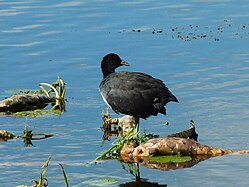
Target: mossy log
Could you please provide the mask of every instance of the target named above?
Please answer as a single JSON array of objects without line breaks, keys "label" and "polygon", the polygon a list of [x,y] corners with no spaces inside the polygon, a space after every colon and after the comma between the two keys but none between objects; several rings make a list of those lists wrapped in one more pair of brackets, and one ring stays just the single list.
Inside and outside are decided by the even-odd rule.
[{"label": "mossy log", "polygon": [[193,140],[185,138],[173,137],[169,137],[165,138],[156,138],[152,139],[147,142],[136,147],[132,153],[133,157],[145,156],[164,155],[180,155],[184,156],[201,155],[217,156],[232,153],[232,151],[230,150],[215,148],[205,145],[199,143]]},{"label": "mossy log", "polygon": [[49,98],[46,96],[42,94],[24,94],[22,95],[15,95],[11,97],[4,100],[0,101],[0,112],[14,112],[25,111],[29,110],[42,109],[44,108],[51,102]]},{"label": "mossy log", "polygon": [[134,142],[130,142],[123,146],[122,151],[121,149],[120,155],[122,160],[129,160],[131,159],[135,161],[140,159],[141,158],[151,156],[175,155],[188,156],[194,157],[199,156],[205,156],[209,157],[220,156],[233,153],[236,154],[249,154],[249,150],[245,150],[235,151],[227,149],[218,148],[214,148],[210,146],[201,144],[193,140],[185,138],[173,137],[166,137],[164,138],[155,138],[151,139],[145,143],[137,146]]},{"label": "mossy log", "polygon": [[[64,99],[65,95],[65,84],[63,80],[58,77],[58,79],[55,83],[51,84],[47,83],[40,83],[39,85],[41,89],[35,93],[31,94],[30,93],[26,94],[22,94],[14,95],[9,98],[0,101],[0,112],[10,114],[8,113],[13,113],[25,111],[32,111],[45,108],[50,102],[52,106],[52,109],[63,111],[65,110],[65,103]],[[50,93],[55,93],[55,97],[51,97]],[[44,86],[49,87],[49,90],[45,90]],[[44,94],[39,94],[42,93]]]},{"label": "mossy log", "polygon": [[[132,131],[137,123],[132,116],[125,116],[121,118],[110,118],[109,113],[103,115],[103,119],[104,123],[102,126],[104,130],[108,129],[111,133],[111,125],[117,126],[123,131],[117,134],[122,137],[120,138],[123,140],[116,143],[123,149],[115,149],[116,144],[111,148],[107,151],[110,156],[113,150],[118,151],[120,158],[125,161],[132,162],[138,162],[145,159],[146,157],[155,156],[179,155],[184,156],[197,157],[201,157],[206,159],[210,157],[217,156],[221,156],[227,154],[235,153],[240,154],[249,154],[249,150],[245,150],[235,151],[227,149],[216,148],[198,143],[197,140],[198,135],[195,130],[195,125],[193,121],[190,121],[191,127],[188,129],[179,133],[173,134],[163,138],[153,138],[143,143],[139,140],[138,133]],[[104,155],[106,154],[101,154],[100,159]],[[195,161],[199,162],[199,158]],[[112,133],[109,134],[112,135]]]}]

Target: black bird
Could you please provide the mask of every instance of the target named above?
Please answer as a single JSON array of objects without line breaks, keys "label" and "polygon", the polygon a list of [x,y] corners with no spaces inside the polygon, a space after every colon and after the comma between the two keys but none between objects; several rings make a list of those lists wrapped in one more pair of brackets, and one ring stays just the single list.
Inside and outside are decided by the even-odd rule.
[{"label": "black bird", "polygon": [[137,72],[127,72],[123,71],[119,72],[115,72],[115,69],[121,66],[129,66],[129,64],[121,59],[117,54],[112,53],[105,56],[104,57],[101,63],[101,67],[103,75],[103,79],[100,84],[99,87],[103,99],[107,104],[110,107],[118,114],[120,113],[133,116],[137,119],[141,118],[145,119],[151,115],[155,115],[155,116],[159,113],[166,115],[166,110],[164,106],[171,101],[178,102],[177,98],[174,96],[161,80],[154,78],[148,74]]}]

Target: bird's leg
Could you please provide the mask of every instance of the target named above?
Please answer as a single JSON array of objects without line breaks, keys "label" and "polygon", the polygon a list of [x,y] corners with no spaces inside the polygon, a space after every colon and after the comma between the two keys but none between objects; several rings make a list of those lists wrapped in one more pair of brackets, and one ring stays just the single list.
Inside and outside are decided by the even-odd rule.
[{"label": "bird's leg", "polygon": [[137,132],[139,132],[139,117],[134,117],[135,119],[135,123],[137,127]]},{"label": "bird's leg", "polygon": [[102,108],[102,120],[105,121],[105,119],[109,118],[109,114],[108,110],[109,106],[106,110],[106,113]]}]

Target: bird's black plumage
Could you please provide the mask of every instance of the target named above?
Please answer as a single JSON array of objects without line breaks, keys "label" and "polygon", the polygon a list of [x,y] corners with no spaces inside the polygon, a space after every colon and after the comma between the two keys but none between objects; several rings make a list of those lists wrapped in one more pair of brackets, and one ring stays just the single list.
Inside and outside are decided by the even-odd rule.
[{"label": "bird's black plumage", "polygon": [[161,80],[154,78],[148,74],[137,72],[127,72],[123,71],[119,72],[115,72],[116,68],[123,65],[128,65],[128,63],[121,60],[121,58],[116,54],[111,53],[105,56],[101,62],[101,66],[103,75],[103,79],[99,86],[100,91],[102,96],[105,101],[116,113],[120,113],[133,116],[139,118],[146,118],[152,115],[156,115],[159,113],[166,114],[166,110],[164,106],[171,101],[178,102],[177,98],[173,95]]}]

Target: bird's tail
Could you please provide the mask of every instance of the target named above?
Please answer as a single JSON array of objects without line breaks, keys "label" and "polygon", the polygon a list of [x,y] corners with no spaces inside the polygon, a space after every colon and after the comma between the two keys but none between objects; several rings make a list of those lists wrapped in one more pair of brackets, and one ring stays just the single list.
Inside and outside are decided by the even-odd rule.
[{"label": "bird's tail", "polygon": [[171,92],[169,98],[169,103],[170,101],[177,102],[179,103],[178,98],[177,100],[176,96],[174,96]]}]

